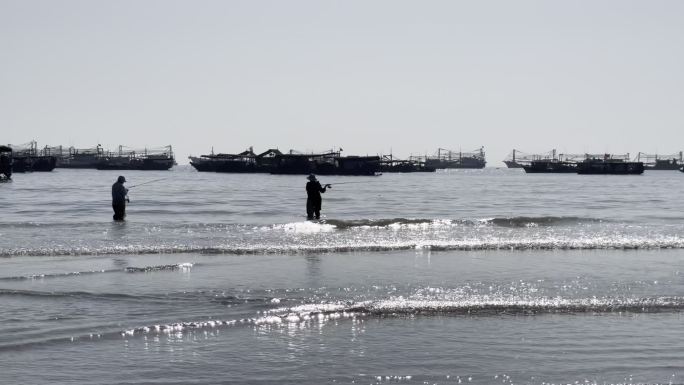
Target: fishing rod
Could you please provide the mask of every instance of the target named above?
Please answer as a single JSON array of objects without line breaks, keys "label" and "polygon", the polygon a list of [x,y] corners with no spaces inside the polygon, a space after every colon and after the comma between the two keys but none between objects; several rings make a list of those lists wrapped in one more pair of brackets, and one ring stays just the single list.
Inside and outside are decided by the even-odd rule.
[{"label": "fishing rod", "polygon": [[367,181],[352,181],[348,182],[342,182],[334,183],[336,182],[331,183],[327,183],[325,184],[335,185],[350,184],[367,183],[369,182]]},{"label": "fishing rod", "polygon": [[128,189],[152,183],[168,179],[171,177],[164,177],[166,178],[161,178],[153,180],[152,180],[134,185],[130,186],[128,186]]}]

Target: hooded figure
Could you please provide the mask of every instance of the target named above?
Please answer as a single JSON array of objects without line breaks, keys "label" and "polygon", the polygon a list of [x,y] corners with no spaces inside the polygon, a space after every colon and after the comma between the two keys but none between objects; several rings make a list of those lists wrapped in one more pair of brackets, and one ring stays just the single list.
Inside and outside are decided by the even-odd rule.
[{"label": "hooded figure", "polygon": [[327,188],[331,187],[329,183],[322,187],[320,183],[316,178],[315,174],[310,174],[308,177],[309,182],[306,184],[307,198],[306,208],[307,212],[307,217],[309,220],[314,219],[320,219],[320,213],[322,201],[321,193],[325,193]]},{"label": "hooded figure", "polygon": [[114,212],[113,219],[116,221],[124,221],[126,204],[128,200],[127,194],[129,190],[124,187],[124,183],[126,182],[125,177],[119,176],[116,183],[112,184],[112,205]]}]

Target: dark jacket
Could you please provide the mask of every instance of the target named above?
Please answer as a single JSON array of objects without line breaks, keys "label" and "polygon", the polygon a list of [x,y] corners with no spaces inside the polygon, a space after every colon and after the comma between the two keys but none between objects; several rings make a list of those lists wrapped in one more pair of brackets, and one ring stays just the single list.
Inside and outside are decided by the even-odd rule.
[{"label": "dark jacket", "polygon": [[306,184],[307,198],[316,201],[321,201],[322,199],[320,194],[326,192],[326,187],[322,187],[319,181],[315,180],[317,181],[310,181]]},{"label": "dark jacket", "polygon": [[127,194],[128,190],[124,187],[123,183],[122,183],[117,182],[112,185],[112,204],[125,204]]}]

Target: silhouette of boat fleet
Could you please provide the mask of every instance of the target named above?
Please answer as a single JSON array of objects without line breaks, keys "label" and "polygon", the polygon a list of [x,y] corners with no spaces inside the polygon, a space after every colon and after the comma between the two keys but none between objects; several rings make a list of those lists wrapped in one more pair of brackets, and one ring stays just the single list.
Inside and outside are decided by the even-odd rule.
[{"label": "silhouette of boat fleet", "polygon": [[36,172],[48,172],[58,168],[83,168],[103,170],[169,170],[175,163],[172,147],[166,146],[161,148],[137,150],[119,146],[117,152],[106,151],[99,145],[93,148],[85,149],[77,149],[73,147],[66,148],[61,146],[38,148],[37,142],[33,141],[27,144],[18,146],[2,146],[0,152],[2,168],[0,172],[4,175],[13,173]]},{"label": "silhouette of boat fleet", "polygon": [[555,149],[543,154],[527,154],[514,149],[504,161],[508,168],[523,168],[526,173],[566,173],[589,174],[641,174],[646,170],[678,170],[684,172],[684,159],[681,150],[678,154],[664,155],[638,153],[636,160],[631,160],[629,154],[620,155],[610,154],[566,154],[558,153]]},{"label": "silhouette of boat fleet", "polygon": [[[342,155],[342,149],[313,153],[305,153],[292,150],[284,153],[277,149],[270,149],[261,153],[255,153],[251,147],[245,151],[236,154],[216,153],[189,157],[191,166],[200,172],[239,173],[302,174],[337,175],[373,175],[396,172],[433,172],[439,169],[482,169],[486,164],[484,148],[469,152],[455,151],[439,148],[434,154],[409,157],[402,159],[389,155],[362,156]],[[33,141],[23,146],[0,146],[0,180],[9,180],[13,173],[51,171],[56,168],[67,168],[109,170],[169,170],[176,164],[171,145],[157,148],[133,149],[121,146],[115,151],[106,151],[99,145],[93,148],[81,149],[59,146],[38,148],[37,142]],[[684,161],[682,152],[665,156],[639,153],[635,160],[630,160],[629,154],[622,155],[606,154],[563,154],[553,150],[544,154],[528,154],[514,149],[504,161],[508,168],[523,168],[526,173],[626,174],[641,174],[646,170],[679,170],[684,172]]]},{"label": "silhouette of boat fleet", "polygon": [[261,153],[255,153],[251,147],[246,151],[236,154],[213,153],[196,157],[190,156],[190,164],[199,171],[214,172],[243,173],[300,174],[339,175],[375,175],[386,172],[433,172],[438,169],[457,168],[484,168],[486,164],[485,156],[483,148],[473,152],[459,152],[442,149],[438,149],[435,155],[412,156],[407,159],[396,158],[392,155],[358,156],[342,156],[342,149],[316,153],[304,153],[291,150],[285,154],[277,149],[270,149]]}]

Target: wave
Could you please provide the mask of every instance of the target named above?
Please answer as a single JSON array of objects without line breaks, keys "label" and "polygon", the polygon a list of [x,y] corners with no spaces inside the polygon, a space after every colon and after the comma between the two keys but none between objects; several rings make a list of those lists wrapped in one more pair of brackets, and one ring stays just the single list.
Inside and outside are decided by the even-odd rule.
[{"label": "wave", "polygon": [[[455,300],[439,299],[418,299],[401,297],[358,302],[320,303],[304,304],[291,307],[280,307],[259,312],[253,317],[226,320],[216,319],[209,319],[152,324],[120,330],[105,328],[96,333],[86,333],[78,336],[53,338],[0,345],[0,350],[10,350],[35,345],[93,340],[107,340],[154,335],[174,337],[181,337],[185,334],[235,327],[304,327],[323,324],[342,319],[355,319],[448,316],[462,317],[513,316],[537,316],[554,314],[565,315],[636,314],[661,313],[674,313],[684,311],[684,297],[602,298],[578,298],[546,297],[534,298],[473,296]],[[14,295],[77,296],[89,295],[89,293],[53,293],[8,291],[0,291],[0,295],[10,292]],[[98,299],[104,298],[117,299],[131,297],[119,294],[97,294]],[[281,303],[277,298],[267,300],[271,304]]]},{"label": "wave", "polygon": [[[361,219],[323,219],[319,221],[309,221],[280,224],[274,224],[262,227],[262,229],[286,229],[296,226],[331,226],[338,230],[345,230],[360,227],[389,228],[416,225],[428,225],[436,227],[455,226],[473,226],[490,225],[504,227],[554,226],[592,223],[611,222],[605,219],[570,216],[514,216],[512,217],[474,218],[460,219],[436,218],[405,218],[401,217],[391,218]],[[12,222],[0,223],[0,229],[5,228],[15,229],[20,228],[43,228],[47,229],[56,228],[71,229],[75,226],[87,228],[95,226],[102,226],[102,222],[55,223],[31,222]],[[209,227],[226,228],[251,226],[246,224],[204,223],[182,224],[182,227]],[[210,210],[192,213],[225,215],[236,213],[231,211]],[[138,214],[173,213],[162,209],[137,211]]]},{"label": "wave", "polygon": [[[347,220],[323,220],[319,223],[335,226],[335,228],[342,230],[357,227],[385,227],[418,224],[431,224],[441,222],[440,220],[428,219],[397,218],[390,219],[369,219]],[[450,219],[448,222],[451,223]]]},{"label": "wave", "polygon": [[86,276],[95,274],[114,273],[119,273],[123,272],[132,273],[144,272],[163,271],[188,270],[197,265],[196,263],[182,263],[178,264],[173,264],[153,266],[135,267],[127,267],[123,269],[111,269],[95,270],[75,272],[57,273],[49,273],[33,274],[18,276],[0,277],[0,281],[9,281],[28,280],[47,279],[71,277]]},{"label": "wave", "polygon": [[76,291],[73,292],[45,291],[21,290],[13,289],[0,289],[0,297],[4,296],[19,297],[46,298],[68,298],[91,299],[101,300],[105,299],[114,300],[124,299],[133,300],[146,300],[150,298],[145,296],[123,294],[121,293],[96,293]]},{"label": "wave", "polygon": [[178,264],[173,264],[153,266],[139,267],[126,267],[124,270],[129,273],[163,271],[188,270],[197,265],[196,263],[182,263]]},{"label": "wave", "polygon": [[151,325],[120,331],[122,338],[150,334],[171,334],[242,325],[261,326],[275,326],[283,324],[293,324],[324,323],[328,321],[346,318],[393,317],[436,316],[475,316],[504,315],[517,316],[522,315],[565,314],[653,313],[674,312],[684,311],[684,297],[625,298],[607,298],[601,299],[593,298],[577,299],[559,298],[509,298],[491,299],[475,297],[461,300],[435,300],[393,299],[354,303],[308,304],[285,308],[278,308],[264,312],[258,317],[235,320],[203,320]]},{"label": "wave", "polygon": [[476,219],[442,219],[408,218],[358,219],[348,220],[326,219],[315,222],[298,222],[272,226],[265,228],[287,229],[296,229],[296,226],[307,227],[307,226],[314,227],[317,225],[323,227],[330,227],[339,230],[344,230],[362,227],[383,228],[420,227],[446,227],[491,225],[499,227],[527,227],[550,226],[565,226],[592,223],[597,223],[606,222],[606,220],[595,218],[590,218],[570,216],[540,216],[536,217],[526,216],[517,216],[513,217],[499,217]]},{"label": "wave", "polygon": [[547,226],[572,225],[591,223],[598,223],[605,222],[605,220],[594,218],[590,218],[567,216],[544,216],[536,217],[519,216],[515,217],[508,217],[494,218],[483,220],[487,223],[502,227],[524,227]]},{"label": "wave", "polygon": [[[679,236],[635,237],[619,237],[555,238],[501,239],[497,238],[449,240],[401,241],[390,240],[382,241],[358,242],[354,240],[342,240],[338,243],[332,243],[316,245],[292,243],[288,245],[285,241],[277,244],[231,245],[216,245],[212,246],[196,245],[145,245],[95,246],[23,248],[19,249],[0,249],[0,257],[27,256],[106,255],[130,254],[134,255],[155,254],[183,254],[187,253],[244,255],[257,254],[297,254],[343,252],[364,252],[406,250],[457,251],[498,250],[623,250],[654,249],[684,249],[684,238]],[[141,271],[149,271],[155,268],[142,268]],[[181,268],[173,265],[173,269]]]}]

